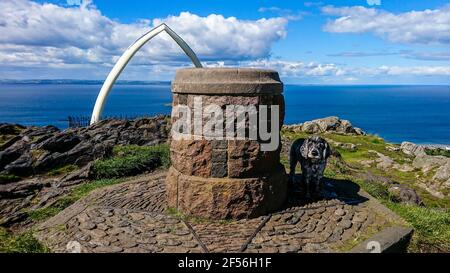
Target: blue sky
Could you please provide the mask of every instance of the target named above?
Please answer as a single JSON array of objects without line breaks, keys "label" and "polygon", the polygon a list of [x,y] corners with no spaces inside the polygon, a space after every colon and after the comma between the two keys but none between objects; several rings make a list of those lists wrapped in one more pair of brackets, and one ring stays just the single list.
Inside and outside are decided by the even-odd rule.
[{"label": "blue sky", "polygon": [[[0,43],[0,78],[21,79],[65,78],[84,79],[104,79],[114,63],[126,47],[142,34],[162,22],[166,22],[188,42],[206,66],[234,66],[271,68],[279,71],[284,81],[288,83],[311,84],[450,84],[450,6],[448,1],[434,0],[415,0],[411,1],[389,0],[299,1],[205,1],[158,1],[62,0],[58,1],[2,0],[0,4]],[[177,68],[191,65],[169,38],[163,35],[143,48],[122,75],[120,79],[141,80],[170,80]]]}]

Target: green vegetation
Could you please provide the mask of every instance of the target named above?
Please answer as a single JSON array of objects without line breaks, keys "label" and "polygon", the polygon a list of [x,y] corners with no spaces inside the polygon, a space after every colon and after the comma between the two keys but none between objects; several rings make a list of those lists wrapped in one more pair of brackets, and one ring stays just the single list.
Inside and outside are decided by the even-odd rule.
[{"label": "green vegetation", "polygon": [[5,184],[15,182],[17,182],[21,180],[21,178],[15,175],[1,174],[0,175],[0,184]]},{"label": "green vegetation", "polygon": [[18,235],[14,235],[8,232],[4,229],[0,227],[0,253],[46,253],[50,252],[48,248],[39,243],[33,236],[32,232],[28,232]]},{"label": "green vegetation", "polygon": [[444,252],[446,253],[450,252],[450,213],[447,211],[416,206],[411,205],[399,204],[391,202],[384,202],[384,204],[412,225],[415,231],[412,241],[409,248],[410,252]]},{"label": "green vegetation", "polygon": [[74,171],[79,169],[79,167],[75,165],[68,165],[66,166],[52,170],[49,173],[48,171],[48,176],[54,177],[55,176],[59,176],[65,174],[67,174]]},{"label": "green vegetation", "polygon": [[123,182],[123,180],[115,179],[107,179],[103,180],[99,180],[84,184],[77,187],[72,190],[71,193],[58,199],[55,203],[50,206],[40,209],[32,211],[28,213],[31,219],[38,221],[44,220],[54,216],[77,201],[86,196],[93,191],[97,189],[117,184]]},{"label": "green vegetation", "polygon": [[425,149],[425,153],[428,155],[435,156],[444,156],[450,158],[450,150],[447,150],[439,148],[437,149]]},{"label": "green vegetation", "polygon": [[134,145],[120,146],[115,147],[113,151],[113,157],[109,158],[110,159],[99,160],[94,163],[93,170],[94,177],[97,179],[112,178],[117,178],[129,176],[141,173],[146,171],[150,171],[162,166],[167,169],[170,165],[170,161],[169,148],[167,144],[160,144],[162,145],[150,146],[138,146]]}]

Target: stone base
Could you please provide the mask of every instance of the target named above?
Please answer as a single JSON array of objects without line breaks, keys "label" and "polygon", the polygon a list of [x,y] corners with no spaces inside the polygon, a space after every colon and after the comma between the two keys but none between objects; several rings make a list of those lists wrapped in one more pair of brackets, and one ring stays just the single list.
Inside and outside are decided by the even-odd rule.
[{"label": "stone base", "polygon": [[173,167],[171,167],[166,179],[167,198],[168,206],[174,208],[187,215],[192,216],[211,219],[238,219],[258,217],[274,211],[281,208],[286,201],[287,191],[287,177],[284,169],[280,168],[280,170],[264,177],[256,178],[233,179],[229,178],[206,178],[184,175],[178,171]]}]

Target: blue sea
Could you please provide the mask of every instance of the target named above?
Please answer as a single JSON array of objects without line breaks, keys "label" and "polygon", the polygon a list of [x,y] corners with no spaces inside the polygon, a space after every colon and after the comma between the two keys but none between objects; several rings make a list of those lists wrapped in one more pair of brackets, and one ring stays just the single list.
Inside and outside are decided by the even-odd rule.
[{"label": "blue sea", "polygon": [[[450,145],[450,86],[309,86],[285,85],[286,108],[286,125],[329,116],[337,116],[349,120],[356,126],[370,133],[376,134],[394,143],[409,141],[422,144],[441,144]],[[0,122],[17,123],[27,125],[46,125],[51,124],[65,129],[68,125],[67,116],[90,116],[101,84],[31,83],[1,83],[0,88]],[[169,114],[171,109],[168,105],[171,101],[170,83],[133,84],[120,84],[115,86],[106,105],[104,115],[111,116],[150,116],[158,114]]]}]

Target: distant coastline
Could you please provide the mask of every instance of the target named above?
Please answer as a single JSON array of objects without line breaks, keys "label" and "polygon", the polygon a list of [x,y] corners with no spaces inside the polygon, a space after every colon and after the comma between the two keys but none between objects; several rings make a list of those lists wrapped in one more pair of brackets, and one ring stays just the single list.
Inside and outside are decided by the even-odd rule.
[{"label": "distant coastline", "polygon": [[[54,84],[59,85],[69,84],[78,85],[102,85],[105,80],[88,80],[66,79],[30,79],[26,80],[0,79],[0,84],[48,84],[50,85]],[[115,83],[118,85],[169,85],[172,83],[169,81],[141,81],[123,80],[119,80]]]}]

